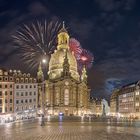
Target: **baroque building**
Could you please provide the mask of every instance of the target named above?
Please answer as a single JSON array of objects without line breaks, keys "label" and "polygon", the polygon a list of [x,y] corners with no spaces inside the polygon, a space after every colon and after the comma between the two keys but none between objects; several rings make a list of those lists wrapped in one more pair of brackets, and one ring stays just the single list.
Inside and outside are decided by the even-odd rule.
[{"label": "baroque building", "polygon": [[22,119],[31,117],[36,116],[37,102],[38,89],[38,85],[36,79],[30,76],[32,75],[24,73],[23,74],[20,70],[18,71],[14,70],[10,70],[9,74],[13,75],[14,81],[14,112],[16,116],[16,119]]},{"label": "baroque building", "polygon": [[[69,35],[63,23],[63,28],[59,31],[58,36],[58,41],[57,48],[51,56],[49,63],[48,78],[45,89],[46,92],[44,97],[44,95],[40,93],[42,92],[43,93],[44,88],[41,88],[44,84],[42,86],[41,82],[40,82],[39,87],[40,87],[38,102],[39,100],[39,106],[41,106],[42,105],[41,100],[44,100],[45,109],[49,115],[56,115],[63,114],[67,116],[68,115],[79,115],[88,114],[88,108],[89,102],[90,90],[87,85],[87,76],[86,69],[87,68],[83,67],[82,74],[80,75],[77,68],[77,62],[73,52],[70,51],[69,46]],[[38,77],[38,81],[43,81],[41,80],[44,79],[42,70],[39,66],[39,70],[37,75]]]}]

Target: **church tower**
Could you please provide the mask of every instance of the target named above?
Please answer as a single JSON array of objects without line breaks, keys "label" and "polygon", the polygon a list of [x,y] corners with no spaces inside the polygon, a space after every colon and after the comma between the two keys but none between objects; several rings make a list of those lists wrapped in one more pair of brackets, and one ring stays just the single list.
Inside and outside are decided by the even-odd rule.
[{"label": "church tower", "polygon": [[87,83],[87,74],[85,65],[84,64],[82,71],[81,77],[81,81]]},{"label": "church tower", "polygon": [[71,76],[70,75],[70,69],[69,71],[70,66],[68,60],[67,53],[67,49],[66,52],[63,65],[63,74],[61,74],[65,77]]},{"label": "church tower", "polygon": [[61,30],[59,31],[58,38],[58,44],[57,48],[58,50],[63,49],[69,49],[69,36],[67,30],[66,30],[64,22],[63,21],[63,26]]}]

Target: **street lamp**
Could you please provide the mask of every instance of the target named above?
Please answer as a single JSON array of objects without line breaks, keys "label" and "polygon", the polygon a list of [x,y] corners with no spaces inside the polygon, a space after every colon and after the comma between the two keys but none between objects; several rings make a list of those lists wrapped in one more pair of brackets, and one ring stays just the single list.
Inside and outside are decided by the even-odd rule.
[{"label": "street lamp", "polygon": [[43,65],[44,64],[48,61],[44,58],[42,60]]},{"label": "street lamp", "polygon": [[[41,122],[41,126],[45,126],[44,115],[45,117],[45,105],[44,107],[45,101],[45,84],[46,86],[44,77],[43,75],[42,84],[41,83],[42,87],[42,101],[41,105],[42,109]],[[46,58],[43,58],[41,62],[41,64],[46,64],[47,62]]]}]

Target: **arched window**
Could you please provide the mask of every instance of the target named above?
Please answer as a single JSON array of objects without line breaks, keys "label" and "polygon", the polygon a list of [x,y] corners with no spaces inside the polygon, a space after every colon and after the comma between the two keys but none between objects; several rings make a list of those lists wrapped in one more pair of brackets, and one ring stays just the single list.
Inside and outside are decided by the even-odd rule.
[{"label": "arched window", "polygon": [[69,105],[69,89],[65,89],[64,94],[64,105]]}]

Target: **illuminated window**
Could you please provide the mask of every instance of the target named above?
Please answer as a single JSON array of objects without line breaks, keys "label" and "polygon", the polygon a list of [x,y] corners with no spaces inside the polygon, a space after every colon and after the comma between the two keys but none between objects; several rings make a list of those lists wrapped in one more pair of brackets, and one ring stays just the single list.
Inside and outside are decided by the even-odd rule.
[{"label": "illuminated window", "polygon": [[65,89],[64,94],[64,103],[65,105],[69,105],[69,90],[67,89]]},{"label": "illuminated window", "polygon": [[23,77],[22,79],[21,77],[21,83],[25,82],[24,81]]},{"label": "illuminated window", "polygon": [[135,95],[139,95],[139,91],[136,91]]},{"label": "illuminated window", "polygon": [[29,82],[32,83],[32,79],[30,78]]},{"label": "illuminated window", "polygon": [[139,106],[139,102],[138,101],[135,105],[135,106]]},{"label": "illuminated window", "polygon": [[27,79],[26,77],[25,82],[28,83],[28,78]]},{"label": "illuminated window", "polygon": [[126,94],[123,94],[123,97],[126,97]]},{"label": "illuminated window", "polygon": [[56,95],[56,104],[59,104],[59,92],[57,92]]},{"label": "illuminated window", "polygon": [[2,69],[1,71],[0,69],[0,75],[4,74],[3,73]]}]

